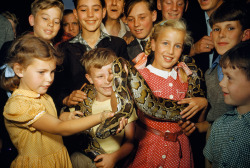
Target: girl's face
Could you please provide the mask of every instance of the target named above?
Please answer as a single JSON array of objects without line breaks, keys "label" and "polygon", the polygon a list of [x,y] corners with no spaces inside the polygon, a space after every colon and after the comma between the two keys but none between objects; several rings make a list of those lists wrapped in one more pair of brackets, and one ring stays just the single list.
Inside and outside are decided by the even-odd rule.
[{"label": "girl's face", "polygon": [[97,92],[97,97],[95,98],[99,101],[104,101],[108,99],[110,99],[112,91],[112,82],[110,78],[110,77],[112,74],[110,72],[112,63],[111,63],[107,65],[106,65],[101,68],[97,68],[91,67],[90,70],[90,74],[86,74],[86,77],[91,84],[93,84]]},{"label": "girl's face", "polygon": [[29,22],[32,27],[33,25],[34,35],[37,37],[39,37],[47,41],[51,41],[57,34],[60,28],[60,23],[62,15],[62,14],[61,10],[57,7],[53,7],[48,9],[38,11],[35,16],[31,15],[29,17]]},{"label": "girl's face", "polygon": [[153,27],[153,23],[156,19],[157,15],[156,11],[151,12],[148,8],[147,4],[144,2],[140,2],[136,4],[135,4],[128,16],[127,18],[127,22],[128,26],[129,27],[131,32],[136,38],[140,39],[144,39],[148,37]]},{"label": "girl's face", "polygon": [[124,4],[124,0],[105,0],[106,7],[107,11],[107,17],[115,20],[119,19],[120,16],[123,12]]},{"label": "girl's face", "polygon": [[177,63],[182,53],[183,49],[185,34],[185,32],[171,28],[163,28],[159,33],[159,34],[156,40],[152,40],[151,43],[152,50],[155,52],[155,57],[152,66],[161,70],[170,71],[171,71],[173,66]]},{"label": "girl's face", "polygon": [[162,12],[162,16],[163,20],[178,19],[180,19],[182,16],[184,12],[185,4],[184,0],[157,0],[157,6],[158,10],[161,10]]},{"label": "girl's face", "polygon": [[[56,67],[56,60],[53,59],[49,60],[46,61],[34,58],[31,64],[26,68],[24,68],[18,64],[13,66],[16,73],[20,78],[20,82],[19,89],[30,90],[38,93],[39,94],[45,94],[52,83],[54,79],[54,74]],[[16,70],[15,70],[15,66],[16,66]]]},{"label": "girl's face", "polygon": [[216,23],[213,25],[211,34],[213,42],[214,42],[215,48],[218,53],[218,54],[222,55],[227,51],[232,48],[236,45],[241,42],[244,36],[244,34],[242,30],[242,27],[239,21],[224,21],[226,22],[222,22]]},{"label": "girl's face", "polygon": [[73,10],[75,16],[78,20],[79,21],[82,28],[82,32],[84,35],[84,32],[95,32],[99,30],[100,30],[100,26],[103,18],[105,17],[106,9],[102,7],[100,0],[79,0],[77,7],[78,8]]}]

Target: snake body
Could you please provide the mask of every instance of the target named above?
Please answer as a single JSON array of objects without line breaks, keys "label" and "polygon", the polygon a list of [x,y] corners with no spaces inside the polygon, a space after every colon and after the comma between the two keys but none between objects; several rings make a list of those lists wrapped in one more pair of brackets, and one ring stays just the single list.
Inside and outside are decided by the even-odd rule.
[{"label": "snake body", "polygon": [[[92,129],[85,131],[88,134],[90,142],[89,141],[88,148],[84,151],[90,156],[96,156],[100,154],[105,153],[98,143],[96,138],[100,138],[103,139],[115,134],[120,122],[122,117],[129,118],[132,113],[134,108],[134,104],[136,104],[137,108],[149,116],[156,119],[161,120],[167,121],[176,122],[182,119],[180,113],[186,106],[186,105],[177,104],[177,101],[173,100],[165,99],[156,97],[150,89],[148,85],[144,79],[136,69],[126,60],[120,57],[114,61],[112,65],[113,79],[112,87],[115,93],[117,100],[117,110],[112,118],[105,120],[105,122],[101,123],[94,134]],[[192,72],[192,74],[188,81],[188,91],[185,97],[203,97],[204,93],[201,87],[203,80],[203,75],[200,69],[199,70],[195,64],[194,59],[188,56],[182,56],[179,61],[185,62]],[[92,107],[93,101],[96,95],[93,85],[87,85],[82,89],[87,95],[88,98],[81,102],[76,109],[82,111],[86,117],[87,116],[92,114]],[[127,73],[125,68],[125,64],[127,68]]]}]

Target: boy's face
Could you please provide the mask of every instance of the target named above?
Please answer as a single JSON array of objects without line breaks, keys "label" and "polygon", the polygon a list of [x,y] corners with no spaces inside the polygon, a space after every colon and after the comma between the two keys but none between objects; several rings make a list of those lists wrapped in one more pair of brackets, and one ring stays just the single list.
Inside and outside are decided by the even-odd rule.
[{"label": "boy's face", "polygon": [[106,7],[107,11],[107,16],[110,18],[115,20],[118,19],[123,12],[124,4],[124,0],[105,0]]},{"label": "boy's face", "polygon": [[105,17],[106,9],[102,7],[100,0],[79,0],[77,8],[73,10],[74,14],[78,20],[82,28],[82,32],[95,32],[100,29],[100,26],[102,22],[102,19]]},{"label": "boy's face", "polygon": [[244,32],[242,31],[242,27],[239,21],[224,21],[226,22],[221,22],[217,23],[212,26],[212,30],[211,34],[213,42],[214,42],[215,48],[218,53],[218,54],[222,55],[227,51],[242,41]]},{"label": "boy's face", "polygon": [[57,7],[53,7],[48,9],[38,11],[35,16],[31,15],[29,17],[29,22],[32,27],[33,25],[34,35],[37,37],[39,37],[45,40],[50,41],[56,36],[60,28],[60,23],[62,15],[62,14],[61,10]]},{"label": "boy's face", "polygon": [[161,10],[162,12],[162,16],[163,20],[178,19],[180,19],[182,16],[184,12],[185,3],[184,0],[157,0],[157,6],[158,10]]},{"label": "boy's face", "polygon": [[215,11],[223,2],[223,0],[198,0],[198,2],[200,5],[201,9],[207,12],[208,16],[210,16],[214,10]]},{"label": "boy's face", "polygon": [[110,79],[112,74],[111,71],[111,67],[112,63],[109,64],[104,66],[100,69],[92,67],[90,69],[90,73],[85,75],[87,76],[86,77],[91,84],[93,84],[97,92],[97,97],[95,98],[99,101],[104,101],[111,98],[112,88],[112,80]]},{"label": "boy's face", "polygon": [[250,80],[247,80],[246,75],[239,69],[238,68],[234,69],[230,67],[226,67],[228,68],[222,68],[223,73],[224,75],[223,79],[219,84],[221,87],[224,94],[224,99],[225,103],[230,105],[239,106],[250,105]]},{"label": "boy's face", "polygon": [[127,18],[127,22],[128,26],[129,27],[131,32],[136,38],[140,39],[144,39],[148,37],[152,29],[153,25],[153,23],[156,19],[157,15],[156,11],[151,12],[148,8],[145,2],[140,2],[136,4],[135,4],[128,16]]},{"label": "boy's face", "polygon": [[62,23],[63,25],[64,32],[71,34],[72,36],[76,36],[79,33],[80,29],[78,21],[74,15],[75,14],[71,13],[69,14],[68,14],[64,16],[63,17]]}]

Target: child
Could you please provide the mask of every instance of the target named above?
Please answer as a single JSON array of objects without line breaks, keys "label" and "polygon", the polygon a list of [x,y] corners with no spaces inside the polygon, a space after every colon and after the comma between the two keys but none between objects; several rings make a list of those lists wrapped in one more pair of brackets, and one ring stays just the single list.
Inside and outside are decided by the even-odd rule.
[{"label": "child", "polygon": [[34,35],[37,37],[41,38],[50,42],[52,42],[52,41],[57,34],[60,28],[60,23],[62,18],[64,7],[63,3],[58,0],[35,0],[31,5],[31,14],[29,17],[29,22],[31,26],[33,26]]},{"label": "child", "polygon": [[[136,56],[142,52],[145,52],[146,41],[149,39],[150,33],[153,27],[153,22],[156,21],[157,15],[157,13],[155,9],[155,4],[154,0],[131,0],[127,2],[126,2],[124,10],[125,14],[127,18],[127,23],[130,30],[132,34],[135,38],[127,47],[128,54],[129,56],[129,60],[132,61]],[[151,63],[153,58],[152,59],[152,55],[149,55],[148,58],[148,63]],[[148,55],[147,52],[145,53]]]},{"label": "child", "polygon": [[115,36],[126,39],[130,38],[132,36],[130,32],[131,31],[128,31],[125,24],[120,18],[123,13],[125,4],[124,0],[105,0],[105,4],[107,12],[106,16],[103,21],[104,22],[104,26],[102,23],[101,28],[104,32],[113,36]]},{"label": "child", "polygon": [[[81,60],[82,65],[86,68],[86,77],[91,84],[93,84],[96,90],[96,97],[93,103],[92,108],[92,114],[98,114],[104,110],[112,110],[111,106],[111,102],[112,84],[110,71],[112,62],[117,58],[115,54],[112,50],[103,48],[98,48],[89,51],[85,53]],[[115,167],[119,161],[129,155],[133,148],[134,126],[133,120],[137,119],[135,111],[129,119],[124,131],[114,136],[111,136],[105,139],[101,139],[97,138],[97,140],[106,153],[98,156],[94,159],[95,163],[91,163],[93,162],[83,154],[78,152],[73,153],[71,157],[72,161],[73,167],[90,167],[94,166],[99,167]],[[93,127],[94,133],[98,126]],[[100,163],[96,161],[101,160]]]},{"label": "child", "polygon": [[250,128],[249,124],[250,118],[250,57],[250,41],[240,43],[223,55],[220,63],[224,76],[220,84],[224,97],[225,103],[236,107],[235,109],[227,112],[217,119],[213,124],[211,128],[211,133],[204,149],[204,154],[207,159],[211,162],[213,167],[235,167],[248,168],[250,165],[249,155],[250,151]]},{"label": "child", "polygon": [[[179,100],[184,99],[188,88],[187,76],[186,71],[181,73],[176,71],[175,68],[182,53],[184,44],[191,44],[191,38],[186,29],[185,23],[181,20],[169,20],[158,23],[154,26],[150,40],[151,48],[154,52],[154,56],[155,58],[152,64],[143,69],[139,69],[140,74],[143,76],[150,88],[156,96],[168,99]],[[179,126],[178,123],[155,120],[146,116],[140,111],[138,111],[138,116],[139,120],[137,120],[138,127],[136,127],[136,136],[139,141],[138,149],[134,160],[129,167],[193,167],[193,163],[192,154],[188,139],[186,135],[184,135]],[[190,98],[185,100],[190,105],[186,108],[189,114],[184,116],[190,119],[191,113],[196,113],[201,109],[206,106],[206,98]],[[185,63],[181,69],[189,70]],[[166,132],[171,137],[177,137],[172,139],[165,136]],[[199,110],[194,106],[199,106]],[[199,99],[199,102],[195,101]]]},{"label": "child", "polygon": [[76,37],[69,41],[59,44],[58,48],[64,56],[63,70],[55,80],[55,87],[58,91],[55,95],[55,99],[59,107],[63,104],[68,106],[75,105],[82,101],[86,96],[83,92],[79,90],[83,84],[87,82],[87,80],[85,77],[85,70],[80,63],[80,58],[85,52],[95,48],[110,48],[115,52],[118,57],[122,57],[128,59],[126,47],[126,42],[122,39],[118,37],[110,36],[102,31],[101,31],[100,27],[102,20],[105,16],[106,11],[105,4],[104,0],[74,0],[75,9],[73,11],[80,24],[81,28],[81,32]]},{"label": "child", "polygon": [[58,34],[56,38],[58,38],[57,43],[54,45],[56,46],[63,42],[68,40],[74,37],[80,32],[80,28],[78,20],[76,18],[73,13],[73,10],[69,9],[65,9],[63,13],[62,23],[62,27]]},{"label": "child", "polygon": [[[6,104],[4,109],[5,125],[8,132],[13,143],[18,150],[18,155],[11,165],[11,167],[72,167],[66,148],[64,147],[61,135],[65,136],[73,134],[90,128],[105,120],[105,119],[114,115],[110,112],[105,112],[96,114],[85,118],[81,118],[77,120],[67,121],[63,122],[57,118],[57,113],[53,101],[50,96],[46,94],[47,89],[49,88],[53,81],[55,68],[60,59],[55,50],[48,42],[31,34],[27,34],[14,41],[14,42],[11,48],[7,63],[1,67],[2,72],[1,79],[1,85],[4,89],[14,91]],[[78,111],[77,114],[82,115]]]},{"label": "child", "polygon": [[188,0],[157,0],[157,9],[161,11],[162,19],[163,20],[177,19],[181,19],[183,15],[183,13],[187,10],[188,6]]}]

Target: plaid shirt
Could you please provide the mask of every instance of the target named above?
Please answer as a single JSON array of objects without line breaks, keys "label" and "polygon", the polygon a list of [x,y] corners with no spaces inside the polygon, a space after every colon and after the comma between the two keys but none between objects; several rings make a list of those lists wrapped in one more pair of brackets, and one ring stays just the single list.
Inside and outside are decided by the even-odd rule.
[{"label": "plaid shirt", "polygon": [[236,109],[226,113],[216,120],[213,124],[211,129],[211,133],[205,147],[203,151],[204,156],[213,163],[213,167],[220,168],[227,168],[225,167],[232,168],[250,168],[250,112],[242,115],[238,113]]},{"label": "plaid shirt", "polygon": [[[86,46],[86,50],[88,51],[92,49],[88,44],[82,37],[81,34],[83,33],[79,33],[76,37],[69,41],[69,43],[79,43],[85,46]],[[111,38],[110,35],[107,34],[102,31],[101,30],[101,34],[100,37],[95,45],[94,49],[95,47],[96,49],[98,44],[102,39],[106,38],[110,38],[109,39],[111,42]]]}]

